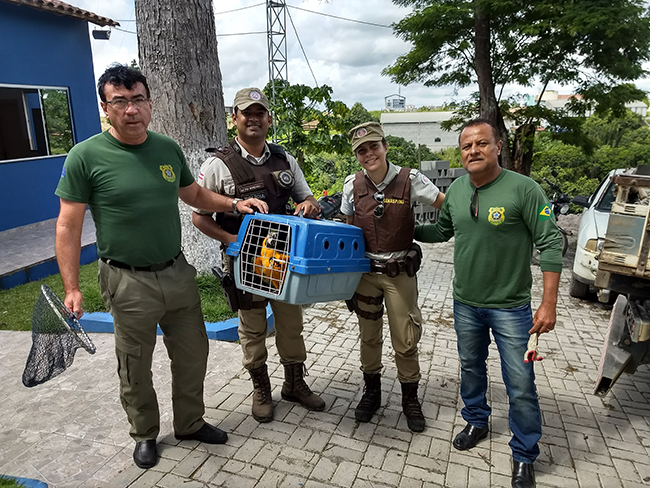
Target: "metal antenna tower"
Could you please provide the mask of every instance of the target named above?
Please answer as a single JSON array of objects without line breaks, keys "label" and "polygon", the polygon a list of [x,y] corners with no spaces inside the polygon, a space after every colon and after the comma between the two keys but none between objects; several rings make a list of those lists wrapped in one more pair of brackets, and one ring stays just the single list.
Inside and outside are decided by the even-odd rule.
[{"label": "metal antenna tower", "polygon": [[[273,105],[275,103],[275,80],[288,80],[287,61],[286,27],[286,0],[266,0],[267,22],[268,55],[269,73],[269,80],[271,84],[272,98]],[[277,142],[275,117],[273,120],[273,141]]]}]

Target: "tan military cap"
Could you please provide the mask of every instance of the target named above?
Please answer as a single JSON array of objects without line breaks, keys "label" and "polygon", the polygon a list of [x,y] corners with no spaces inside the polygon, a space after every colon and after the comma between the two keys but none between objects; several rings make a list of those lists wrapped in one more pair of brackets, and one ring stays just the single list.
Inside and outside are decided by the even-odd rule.
[{"label": "tan military cap", "polygon": [[384,133],[380,124],[376,122],[366,122],[355,127],[349,131],[349,135],[353,151],[363,143],[369,141],[381,141],[384,137]]},{"label": "tan military cap", "polygon": [[270,111],[270,105],[267,97],[260,88],[251,87],[239,90],[236,94],[233,106],[240,110],[244,110],[254,104],[259,104]]}]

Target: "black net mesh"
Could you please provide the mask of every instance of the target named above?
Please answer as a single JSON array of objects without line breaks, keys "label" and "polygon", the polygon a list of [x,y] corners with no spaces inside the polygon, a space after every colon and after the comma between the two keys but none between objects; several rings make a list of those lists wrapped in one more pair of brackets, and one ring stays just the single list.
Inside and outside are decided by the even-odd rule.
[{"label": "black net mesh", "polygon": [[76,350],[81,347],[85,349],[92,355],[95,351],[95,346],[84,331],[76,318],[65,306],[49,287],[42,285],[41,292],[35,304],[32,316],[32,346],[26,364],[22,379],[24,386],[32,387],[43,383],[65,371],[73,362]]}]

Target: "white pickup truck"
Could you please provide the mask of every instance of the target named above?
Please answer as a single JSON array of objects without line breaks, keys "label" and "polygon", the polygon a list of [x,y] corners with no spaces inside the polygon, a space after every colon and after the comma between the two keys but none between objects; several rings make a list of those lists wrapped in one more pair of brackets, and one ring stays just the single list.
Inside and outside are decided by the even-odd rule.
[{"label": "white pickup truck", "polygon": [[623,372],[634,373],[639,365],[650,363],[650,219],[650,177],[638,172],[634,174],[616,174],[611,177],[615,198],[612,204],[604,240],[596,255],[597,269],[594,284],[597,289],[618,293],[612,312],[601,357],[594,394],[606,395]]}]

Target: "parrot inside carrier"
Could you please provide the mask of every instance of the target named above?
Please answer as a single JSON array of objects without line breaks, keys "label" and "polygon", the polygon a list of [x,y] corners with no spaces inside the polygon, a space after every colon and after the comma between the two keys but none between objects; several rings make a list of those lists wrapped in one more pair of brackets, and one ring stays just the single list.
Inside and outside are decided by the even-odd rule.
[{"label": "parrot inside carrier", "polygon": [[289,260],[289,255],[276,251],[278,244],[278,232],[271,231],[264,239],[259,255],[255,257],[254,262],[253,272],[276,289],[280,289],[284,281]]}]

